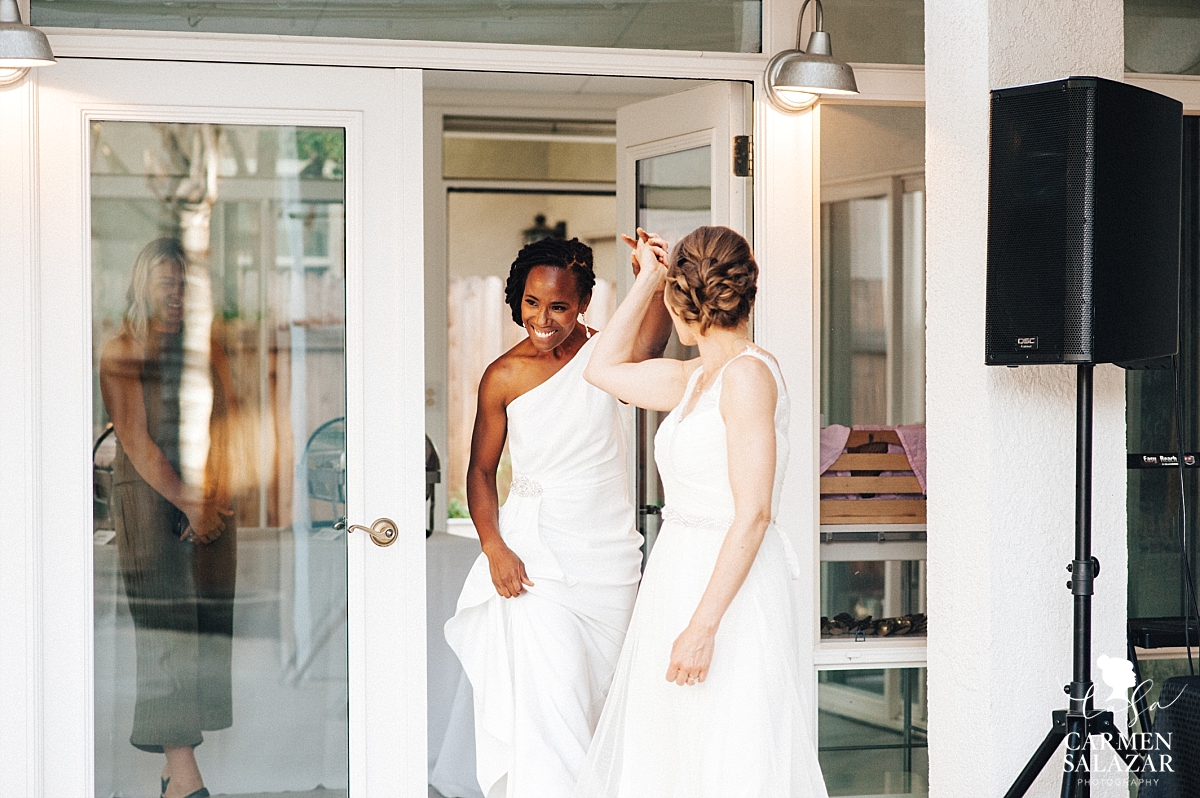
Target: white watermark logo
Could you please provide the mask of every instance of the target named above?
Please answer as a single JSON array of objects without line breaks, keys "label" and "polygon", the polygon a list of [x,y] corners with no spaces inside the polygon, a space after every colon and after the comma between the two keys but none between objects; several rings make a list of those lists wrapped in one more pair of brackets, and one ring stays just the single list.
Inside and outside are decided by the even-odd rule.
[{"label": "white watermark logo", "polygon": [[[1108,733],[1100,735],[1109,745],[1112,759],[1106,762],[1100,750],[1093,748],[1093,757],[1064,756],[1064,772],[1087,772],[1091,774],[1111,774],[1109,779],[1098,779],[1093,775],[1090,780],[1093,785],[1101,783],[1127,783],[1131,773],[1141,782],[1154,781],[1157,774],[1174,772],[1171,733],[1166,734],[1145,731],[1128,735]],[[1138,682],[1133,665],[1129,660],[1101,655],[1097,662],[1101,671],[1101,679],[1113,692],[1102,703],[1119,705],[1115,711],[1127,714],[1130,709],[1136,713],[1136,702],[1147,697],[1153,688],[1153,680]],[[1069,753],[1083,752],[1086,743],[1073,731],[1066,737]],[[1151,703],[1149,708],[1151,712],[1173,705],[1178,697],[1169,704]],[[1118,750],[1138,756],[1131,762],[1121,756]]]}]

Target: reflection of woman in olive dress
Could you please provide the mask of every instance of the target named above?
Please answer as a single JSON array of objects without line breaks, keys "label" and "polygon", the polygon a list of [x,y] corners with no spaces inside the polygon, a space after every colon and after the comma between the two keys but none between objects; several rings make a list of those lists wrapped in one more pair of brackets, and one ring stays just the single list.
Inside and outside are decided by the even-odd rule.
[{"label": "reflection of woman in olive dress", "polygon": [[204,798],[208,796],[194,756],[194,747],[202,742],[202,732],[231,726],[231,652],[236,551],[228,420],[234,409],[231,373],[223,351],[203,333],[189,336],[184,323],[188,260],[178,240],[165,238],[148,243],[135,262],[121,331],[104,347],[100,369],[100,388],[119,443],[114,469],[114,516],[121,571],[135,629],[137,664],[137,692],[131,743],[143,751],[164,753],[163,794],[168,798]]}]

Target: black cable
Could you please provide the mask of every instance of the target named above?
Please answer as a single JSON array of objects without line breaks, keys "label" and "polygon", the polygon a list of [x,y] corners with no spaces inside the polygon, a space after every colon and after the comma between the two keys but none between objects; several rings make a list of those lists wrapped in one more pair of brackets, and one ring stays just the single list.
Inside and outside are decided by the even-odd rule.
[{"label": "black cable", "polygon": [[1197,605],[1196,593],[1192,575],[1192,567],[1186,544],[1187,526],[1187,507],[1185,487],[1184,437],[1182,402],[1180,387],[1180,359],[1177,353],[1172,359],[1172,366],[1174,381],[1174,404],[1177,450],[1177,470],[1179,481],[1179,541],[1182,567],[1184,572],[1185,600],[1184,635],[1190,674],[1195,677],[1195,668],[1191,651],[1190,637],[1191,619],[1196,616],[1200,620],[1200,609]]}]

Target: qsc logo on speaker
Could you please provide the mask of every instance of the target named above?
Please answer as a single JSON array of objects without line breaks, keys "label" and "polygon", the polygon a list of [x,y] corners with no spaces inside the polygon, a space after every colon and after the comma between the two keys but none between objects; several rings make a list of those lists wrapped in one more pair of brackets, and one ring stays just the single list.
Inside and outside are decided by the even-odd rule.
[{"label": "qsc logo on speaker", "polygon": [[1034,336],[1032,337],[1018,337],[1016,340],[1016,346],[1018,350],[1038,350],[1038,337]]}]

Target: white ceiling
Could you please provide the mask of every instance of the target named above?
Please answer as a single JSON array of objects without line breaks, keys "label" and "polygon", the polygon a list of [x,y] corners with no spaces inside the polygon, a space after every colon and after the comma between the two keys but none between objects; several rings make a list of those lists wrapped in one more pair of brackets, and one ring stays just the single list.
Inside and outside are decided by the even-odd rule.
[{"label": "white ceiling", "polygon": [[607,111],[613,114],[621,106],[647,98],[672,94],[702,85],[705,81],[595,76],[439,71],[424,71],[424,85],[428,103],[467,106],[482,105],[514,108],[546,108],[561,107],[565,110],[585,107],[592,111]]}]

